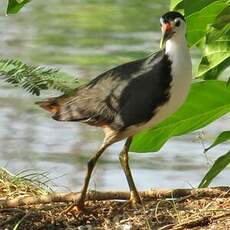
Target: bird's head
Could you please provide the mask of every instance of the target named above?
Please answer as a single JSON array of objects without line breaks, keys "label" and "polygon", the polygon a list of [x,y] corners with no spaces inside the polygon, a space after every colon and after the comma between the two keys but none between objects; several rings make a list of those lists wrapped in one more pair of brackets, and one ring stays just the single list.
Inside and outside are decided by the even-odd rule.
[{"label": "bird's head", "polygon": [[184,16],[178,12],[172,11],[165,13],[160,19],[161,28],[162,32],[162,36],[160,46],[162,48],[164,48],[167,41],[167,40],[172,39],[177,39],[184,38],[185,36],[186,30],[186,26]]}]

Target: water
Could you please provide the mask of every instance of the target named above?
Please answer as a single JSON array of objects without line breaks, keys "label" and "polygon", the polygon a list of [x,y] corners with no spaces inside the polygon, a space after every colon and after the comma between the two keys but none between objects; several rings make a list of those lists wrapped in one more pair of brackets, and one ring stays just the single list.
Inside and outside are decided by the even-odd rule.
[{"label": "water", "polygon": [[[47,4],[46,0],[33,1],[25,7],[19,15],[4,17],[5,2],[0,2],[0,53],[3,57],[20,59],[27,63],[38,65],[47,65],[60,68],[64,71],[84,79],[88,79],[113,66],[121,63],[145,56],[153,50],[157,50],[160,36],[159,29],[159,17],[168,7],[168,1],[160,0],[156,1],[122,0],[113,1],[107,0],[75,1],[51,0]],[[102,132],[98,129],[81,124],[73,123],[59,123],[53,120],[43,111],[36,107],[33,102],[39,99],[29,95],[22,90],[13,88],[1,81],[0,102],[0,165],[5,167],[14,172],[32,169],[36,171],[47,171],[59,191],[79,190],[82,184],[87,159],[97,149],[103,137]],[[197,186],[212,162],[220,155],[229,150],[229,142],[214,149],[208,153],[208,161],[203,153],[204,148],[198,135],[203,134],[204,145],[208,146],[216,134],[230,128],[229,115],[225,117],[206,128],[188,135],[171,139],[158,153],[140,154],[131,154],[131,166],[138,188],[145,189],[152,187],[161,188],[169,188]],[[119,141],[108,149],[98,164],[92,179],[91,188],[104,189],[119,189],[124,190],[128,188],[125,178],[119,164],[118,155],[123,143]],[[213,185],[229,185],[229,167],[214,180]],[[54,96],[55,92],[49,92],[44,95]],[[193,57],[197,57],[195,51]]]}]

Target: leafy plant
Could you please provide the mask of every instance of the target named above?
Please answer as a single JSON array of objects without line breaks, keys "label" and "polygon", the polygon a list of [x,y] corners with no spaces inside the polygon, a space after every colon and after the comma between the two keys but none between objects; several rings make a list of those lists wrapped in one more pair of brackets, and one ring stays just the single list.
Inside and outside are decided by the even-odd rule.
[{"label": "leafy plant", "polygon": [[6,81],[17,87],[22,87],[30,93],[34,94],[38,96],[41,90],[46,90],[51,88],[63,92],[68,93],[77,87],[77,80],[71,76],[65,73],[63,73],[58,70],[53,68],[43,67],[36,67],[32,65],[24,64],[18,60],[8,60],[2,58],[0,61],[0,75],[3,76]]},{"label": "leafy plant", "polygon": [[213,144],[209,146],[209,147],[205,149],[205,152],[209,150],[217,145],[227,141],[230,140],[230,131],[225,131],[223,132],[217,136],[217,137],[213,143]]},{"label": "leafy plant", "polygon": [[222,116],[230,111],[230,91],[228,87],[226,87],[226,82],[215,80],[211,81],[204,81],[193,84],[186,102],[176,113],[158,125],[151,129],[145,131],[135,136],[131,146],[131,151],[138,152],[143,152],[158,151],[168,139],[174,136],[178,136],[198,129],[203,127]]},{"label": "leafy plant", "polygon": [[205,79],[217,79],[221,72],[229,66],[230,60],[230,1],[222,0],[197,0],[193,1],[187,0],[171,0],[171,8],[177,10],[183,10],[185,15],[187,26],[187,36],[190,46],[197,45],[200,49],[203,54],[200,63],[198,70],[197,77]]},{"label": "leafy plant", "polygon": [[[229,67],[230,63],[230,0],[196,0],[192,1],[186,0],[171,0],[171,5],[172,9],[183,10],[186,18],[188,29],[188,38],[190,46],[196,45],[202,52],[202,57],[198,68],[197,77],[206,80],[217,79],[224,70]],[[207,187],[211,182],[230,162],[229,151],[228,153],[218,158],[214,164],[205,176],[199,186],[200,187]],[[230,131],[226,131],[218,135],[218,136],[212,145],[205,150],[207,151],[217,145],[229,140],[230,136]],[[213,101],[213,97],[217,98],[222,95],[222,92],[218,92],[214,90],[206,99],[206,100],[203,104],[204,108],[208,102]],[[228,78],[227,84],[229,87],[230,78]],[[225,89],[230,93],[230,88],[228,87]],[[221,100],[224,100],[223,96]]]},{"label": "leafy plant", "polygon": [[199,185],[199,188],[203,188],[208,186],[215,177],[229,164],[230,160],[230,151],[227,152],[227,153],[221,156],[215,161],[213,165],[210,169],[206,174]]},{"label": "leafy plant", "polygon": [[29,0],[8,0],[7,13],[8,14],[16,14],[23,6],[29,2],[31,1]]},{"label": "leafy plant", "polygon": [[[190,47],[196,46],[201,51],[202,55],[197,74],[197,78],[202,79],[202,82],[194,83],[188,98],[183,107],[169,118],[153,128],[136,135],[130,149],[135,152],[141,152],[158,151],[169,138],[187,133],[203,127],[214,121],[230,111],[230,89],[227,82],[215,80],[210,81],[210,79],[218,79],[219,75],[230,65],[230,0],[171,0],[171,9],[183,11],[186,19],[188,29],[187,36]],[[77,86],[76,81],[73,77],[60,72],[55,69],[50,69],[42,67],[36,67],[24,64],[19,61],[10,61],[2,59],[0,62],[0,75],[4,76],[6,80],[16,86],[21,86],[33,94],[39,95],[41,90],[49,89],[50,87],[67,93]],[[219,173],[230,163],[229,152],[218,158],[201,182],[199,187],[205,187],[209,185],[215,176]],[[17,13],[30,0],[9,0],[7,13]],[[206,151],[215,146],[229,139],[229,131],[227,129],[224,133],[220,134],[214,142]]]},{"label": "leafy plant", "polygon": [[[198,70],[198,77],[206,79],[215,79],[219,77],[221,73],[229,66],[230,60],[230,7],[227,7],[220,16],[217,17],[217,22],[213,26],[209,27],[207,33],[205,37],[205,43],[203,51],[203,56],[200,63]],[[228,24],[222,24],[226,22]]]}]

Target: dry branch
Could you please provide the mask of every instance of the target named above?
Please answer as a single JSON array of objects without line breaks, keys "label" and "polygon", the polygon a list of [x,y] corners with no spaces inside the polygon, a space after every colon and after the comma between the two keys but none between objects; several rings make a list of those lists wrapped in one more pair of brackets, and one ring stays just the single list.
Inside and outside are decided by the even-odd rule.
[{"label": "dry branch", "polygon": [[192,228],[196,227],[203,226],[207,225],[213,221],[211,220],[215,220],[228,216],[230,216],[230,212],[226,212],[228,213],[224,213],[217,215],[214,216],[210,215],[205,216],[197,218],[196,218],[193,220],[176,225],[175,225],[173,229],[176,230],[182,230],[186,228]]},{"label": "dry branch", "polygon": [[[230,197],[230,187],[214,187],[212,188],[188,189],[152,189],[145,191],[140,192],[140,196],[144,199],[152,199],[177,198],[181,198],[189,196],[198,198],[205,197]],[[14,208],[20,206],[29,205],[46,204],[60,202],[73,202],[78,200],[80,193],[76,192],[77,193],[51,193],[46,195],[38,196],[23,196],[12,199],[0,199],[0,208]],[[128,200],[130,196],[130,192],[116,191],[101,192],[99,191],[89,191],[85,200]]]}]

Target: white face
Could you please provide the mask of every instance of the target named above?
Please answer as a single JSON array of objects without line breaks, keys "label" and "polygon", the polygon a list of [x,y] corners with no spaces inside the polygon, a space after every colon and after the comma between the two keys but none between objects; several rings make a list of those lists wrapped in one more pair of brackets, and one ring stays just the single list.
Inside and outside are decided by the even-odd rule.
[{"label": "white face", "polygon": [[180,36],[184,36],[186,32],[186,25],[183,19],[182,19],[178,17],[179,18],[175,18],[173,21],[169,21],[165,22],[163,18],[160,18],[160,22],[162,27],[161,28],[162,32],[166,32],[165,31],[167,27],[166,25],[170,25],[172,33],[172,37],[177,36],[175,37]]},{"label": "white face", "polygon": [[186,25],[184,21],[184,20],[179,17],[176,18],[172,20],[164,20],[164,18],[160,18],[161,27],[162,33],[162,37],[160,47],[163,48],[168,40],[175,40],[179,41],[185,38],[186,29]]},{"label": "white face", "polygon": [[185,35],[186,29],[186,25],[184,21],[185,20],[183,20],[180,18],[175,18],[177,19],[173,19],[175,20],[171,22],[173,29],[174,33],[179,35],[179,34],[184,35]]}]

